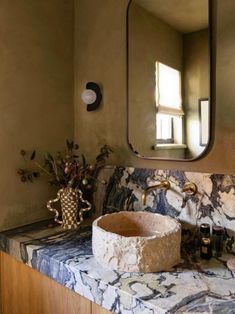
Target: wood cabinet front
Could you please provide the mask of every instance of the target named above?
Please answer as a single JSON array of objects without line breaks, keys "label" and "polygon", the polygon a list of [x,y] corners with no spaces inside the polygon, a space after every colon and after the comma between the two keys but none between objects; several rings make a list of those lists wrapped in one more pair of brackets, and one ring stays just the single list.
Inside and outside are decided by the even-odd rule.
[{"label": "wood cabinet front", "polygon": [[75,293],[36,271],[25,265],[7,254],[0,252],[0,290],[1,302],[0,313],[3,314],[107,314],[112,312],[110,312],[97,305],[85,298]]}]

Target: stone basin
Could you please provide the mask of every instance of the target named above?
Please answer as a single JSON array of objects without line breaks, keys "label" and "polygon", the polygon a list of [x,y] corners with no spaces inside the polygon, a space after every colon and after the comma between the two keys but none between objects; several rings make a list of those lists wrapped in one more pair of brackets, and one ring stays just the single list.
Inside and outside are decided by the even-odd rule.
[{"label": "stone basin", "polygon": [[179,263],[180,259],[181,229],[180,223],[175,219],[168,216],[146,212],[131,212],[123,211],[118,213],[108,214],[100,217],[93,222],[92,231],[92,247],[94,256],[99,263],[117,271],[136,272],[151,272],[166,271],[170,269],[174,266]]}]

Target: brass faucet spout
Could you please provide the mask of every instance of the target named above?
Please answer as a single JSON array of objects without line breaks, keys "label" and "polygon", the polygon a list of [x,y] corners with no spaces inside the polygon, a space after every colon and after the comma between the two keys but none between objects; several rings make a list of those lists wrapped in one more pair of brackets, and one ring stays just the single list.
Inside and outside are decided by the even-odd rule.
[{"label": "brass faucet spout", "polygon": [[168,180],[164,180],[159,183],[153,186],[151,186],[145,189],[142,195],[142,201],[143,205],[147,205],[146,204],[147,195],[152,191],[158,189],[169,189],[170,187],[170,182]]}]

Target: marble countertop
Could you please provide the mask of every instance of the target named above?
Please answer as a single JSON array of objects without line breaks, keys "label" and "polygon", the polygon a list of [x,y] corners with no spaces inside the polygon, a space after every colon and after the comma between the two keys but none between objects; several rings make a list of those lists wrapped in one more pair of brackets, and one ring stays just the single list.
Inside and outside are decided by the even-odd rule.
[{"label": "marble countertop", "polygon": [[52,225],[48,220],[12,230],[0,233],[0,249],[56,281],[90,300],[115,313],[131,314],[192,313],[207,313],[230,314],[235,313],[235,274],[228,270],[226,266],[227,259],[232,258],[235,254],[224,253],[222,257],[217,259],[213,258],[209,261],[202,260],[195,254],[183,254],[182,263],[169,272],[143,274],[139,273],[123,273],[110,270],[97,263],[92,254],[91,243],[91,228],[87,227],[74,231],[63,231],[60,227]]}]

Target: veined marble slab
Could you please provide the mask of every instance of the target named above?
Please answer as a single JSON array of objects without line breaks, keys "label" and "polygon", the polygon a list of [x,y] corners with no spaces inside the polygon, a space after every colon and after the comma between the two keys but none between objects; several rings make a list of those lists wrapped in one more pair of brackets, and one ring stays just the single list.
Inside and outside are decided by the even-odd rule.
[{"label": "veined marble slab", "polygon": [[55,226],[47,227],[51,224],[47,221],[0,233],[0,248],[9,254],[68,288],[111,311],[120,314],[131,314],[192,313],[204,313],[233,314],[235,307],[235,274],[228,270],[225,261],[235,255],[230,246],[226,247],[230,253],[226,253],[221,258],[208,261],[200,260],[191,245],[185,247],[181,264],[174,268],[170,272],[150,273],[151,274],[118,272],[108,269],[97,263],[92,254],[91,245],[91,228],[87,227],[74,231],[65,231]]},{"label": "veined marble slab", "polygon": [[[103,210],[103,214],[124,210],[131,211],[148,211],[178,218],[185,226],[194,227],[203,223],[207,223],[220,225],[226,228],[228,235],[235,236],[235,175],[230,175],[203,173],[195,173],[176,170],[162,170],[146,169],[126,167],[116,167],[110,177],[106,189]],[[146,205],[142,205],[141,197],[143,190],[159,181],[168,179],[172,187],[168,190],[155,190],[148,195]],[[198,193],[194,196],[189,196],[182,192],[183,184],[189,181],[195,183],[198,188]]]}]

